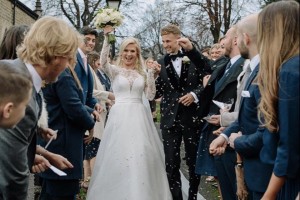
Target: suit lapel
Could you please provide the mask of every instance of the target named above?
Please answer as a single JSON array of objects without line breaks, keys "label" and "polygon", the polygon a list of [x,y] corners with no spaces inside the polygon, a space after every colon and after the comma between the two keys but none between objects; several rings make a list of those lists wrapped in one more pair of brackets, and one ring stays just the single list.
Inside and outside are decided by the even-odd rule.
[{"label": "suit lapel", "polygon": [[166,55],[164,59],[165,68],[166,70],[166,74],[171,84],[174,88],[178,88],[179,84],[179,77],[176,72],[174,68],[170,58]]},{"label": "suit lapel", "polygon": [[[186,64],[182,63],[181,74],[179,80],[179,84],[181,87],[185,87],[188,79],[189,65],[191,64]],[[177,74],[176,71],[175,73]]]},{"label": "suit lapel", "polygon": [[[230,83],[234,81],[237,81],[237,77],[241,71],[243,67],[243,64],[245,59],[243,58],[239,58],[230,68],[226,74],[220,79],[216,85],[215,93],[214,96],[215,97],[221,92],[222,92],[225,87]],[[239,69],[240,67],[240,71]]]},{"label": "suit lapel", "polygon": [[81,56],[79,52],[77,52],[77,60],[81,68],[81,69],[83,72],[84,73],[87,75],[86,70],[84,68],[84,64]]},{"label": "suit lapel", "polygon": [[[248,91],[251,85],[251,84],[255,78],[257,74],[259,69],[259,65],[257,65],[249,77],[246,83],[244,88],[243,89],[244,91]],[[244,101],[244,97],[241,97],[239,109],[240,108],[241,110],[242,106],[242,105]]]}]

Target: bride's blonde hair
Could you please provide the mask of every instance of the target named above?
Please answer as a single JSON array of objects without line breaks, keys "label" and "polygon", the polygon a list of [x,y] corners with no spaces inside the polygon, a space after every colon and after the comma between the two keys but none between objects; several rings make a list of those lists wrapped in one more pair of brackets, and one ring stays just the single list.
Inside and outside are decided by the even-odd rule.
[{"label": "bride's blonde hair", "polygon": [[141,54],[141,49],[139,41],[135,38],[131,37],[124,39],[121,44],[120,49],[119,55],[117,60],[116,63],[117,66],[123,66],[123,63],[121,55],[123,54],[124,50],[127,46],[131,44],[135,45],[137,52],[137,58],[136,62],[134,66],[134,69],[138,71],[138,73],[145,77],[146,77],[145,70],[146,69],[144,65],[144,60]]}]

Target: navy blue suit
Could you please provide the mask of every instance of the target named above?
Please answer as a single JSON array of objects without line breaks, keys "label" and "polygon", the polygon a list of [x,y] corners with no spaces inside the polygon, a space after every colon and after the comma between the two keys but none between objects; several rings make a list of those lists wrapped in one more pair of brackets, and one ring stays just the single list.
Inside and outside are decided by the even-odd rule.
[{"label": "navy blue suit", "polygon": [[272,166],[261,162],[259,157],[259,153],[262,147],[262,136],[263,130],[259,127],[260,123],[257,116],[257,107],[259,103],[260,99],[260,94],[259,90],[258,85],[253,82],[259,70],[259,66],[256,66],[246,83],[244,90],[250,92],[250,97],[242,97],[241,99],[240,108],[239,112],[238,119],[229,126],[224,132],[229,138],[231,133],[236,133],[240,131],[244,135],[236,139],[234,143],[235,149],[243,158],[244,162],[244,168],[245,180],[246,184],[250,191],[255,195],[257,194],[262,195],[265,191],[267,187],[271,174],[272,170]]},{"label": "navy blue suit", "polygon": [[86,105],[91,109],[88,109],[90,113],[92,113],[94,107],[97,102],[97,101],[93,96],[93,78],[89,67],[87,67],[87,72],[85,71],[83,61],[79,52],[78,51],[76,56],[77,58],[77,62],[75,67],[75,71],[81,83],[81,85],[83,89],[83,101],[84,105]]},{"label": "navy blue suit", "polygon": [[260,154],[262,162],[274,165],[273,173],[279,177],[286,176],[286,182],[278,196],[278,199],[295,199],[300,189],[300,130],[299,119],[300,115],[299,98],[300,85],[299,81],[300,77],[299,68],[299,54],[283,64],[279,75],[278,112],[279,131],[276,133],[271,133],[266,130],[263,135],[263,147]]},{"label": "navy blue suit", "polygon": [[[67,68],[59,77],[57,82],[47,85],[43,90],[44,97],[47,103],[47,110],[49,114],[49,127],[54,130],[58,130],[57,139],[52,141],[48,148],[49,151],[59,154],[65,157],[73,164],[74,168],[64,170],[67,174],[67,176],[58,176],[50,170],[45,171],[41,176],[47,180],[78,180],[82,178],[83,168],[83,140],[85,131],[93,128],[95,123],[93,118],[87,110],[87,108],[84,104],[84,99],[82,91],[78,89],[74,79]],[[61,194],[56,193],[52,195],[58,195],[66,194],[66,196],[71,195],[74,191],[66,186],[66,187],[61,188]],[[41,142],[42,147],[47,143]]]}]

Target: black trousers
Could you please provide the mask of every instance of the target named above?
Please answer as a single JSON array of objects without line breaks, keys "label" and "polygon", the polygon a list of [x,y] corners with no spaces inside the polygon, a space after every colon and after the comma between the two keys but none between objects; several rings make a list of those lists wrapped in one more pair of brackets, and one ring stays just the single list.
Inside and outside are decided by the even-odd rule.
[{"label": "black trousers", "polygon": [[196,157],[199,140],[199,136],[200,132],[199,129],[189,127],[181,125],[176,122],[175,126],[169,129],[162,129],[162,134],[164,147],[166,168],[170,189],[174,200],[182,200],[181,182],[180,171],[179,173],[181,159],[180,156],[180,148],[183,138],[185,148],[186,158],[186,163],[189,169],[189,196],[188,200],[196,200],[197,198],[198,187],[200,182],[200,176],[195,174],[195,169]]}]

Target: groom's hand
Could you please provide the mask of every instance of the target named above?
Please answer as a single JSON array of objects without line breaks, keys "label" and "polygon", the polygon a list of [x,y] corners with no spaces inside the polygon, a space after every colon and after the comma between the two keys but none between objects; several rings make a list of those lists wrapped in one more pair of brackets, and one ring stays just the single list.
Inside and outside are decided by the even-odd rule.
[{"label": "groom's hand", "polygon": [[187,51],[189,51],[193,49],[193,46],[191,42],[188,38],[181,38],[177,40],[178,44],[179,45],[184,49]]},{"label": "groom's hand", "polygon": [[190,93],[187,94],[179,98],[179,103],[181,103],[186,106],[188,106],[192,104],[195,100],[192,94]]}]

